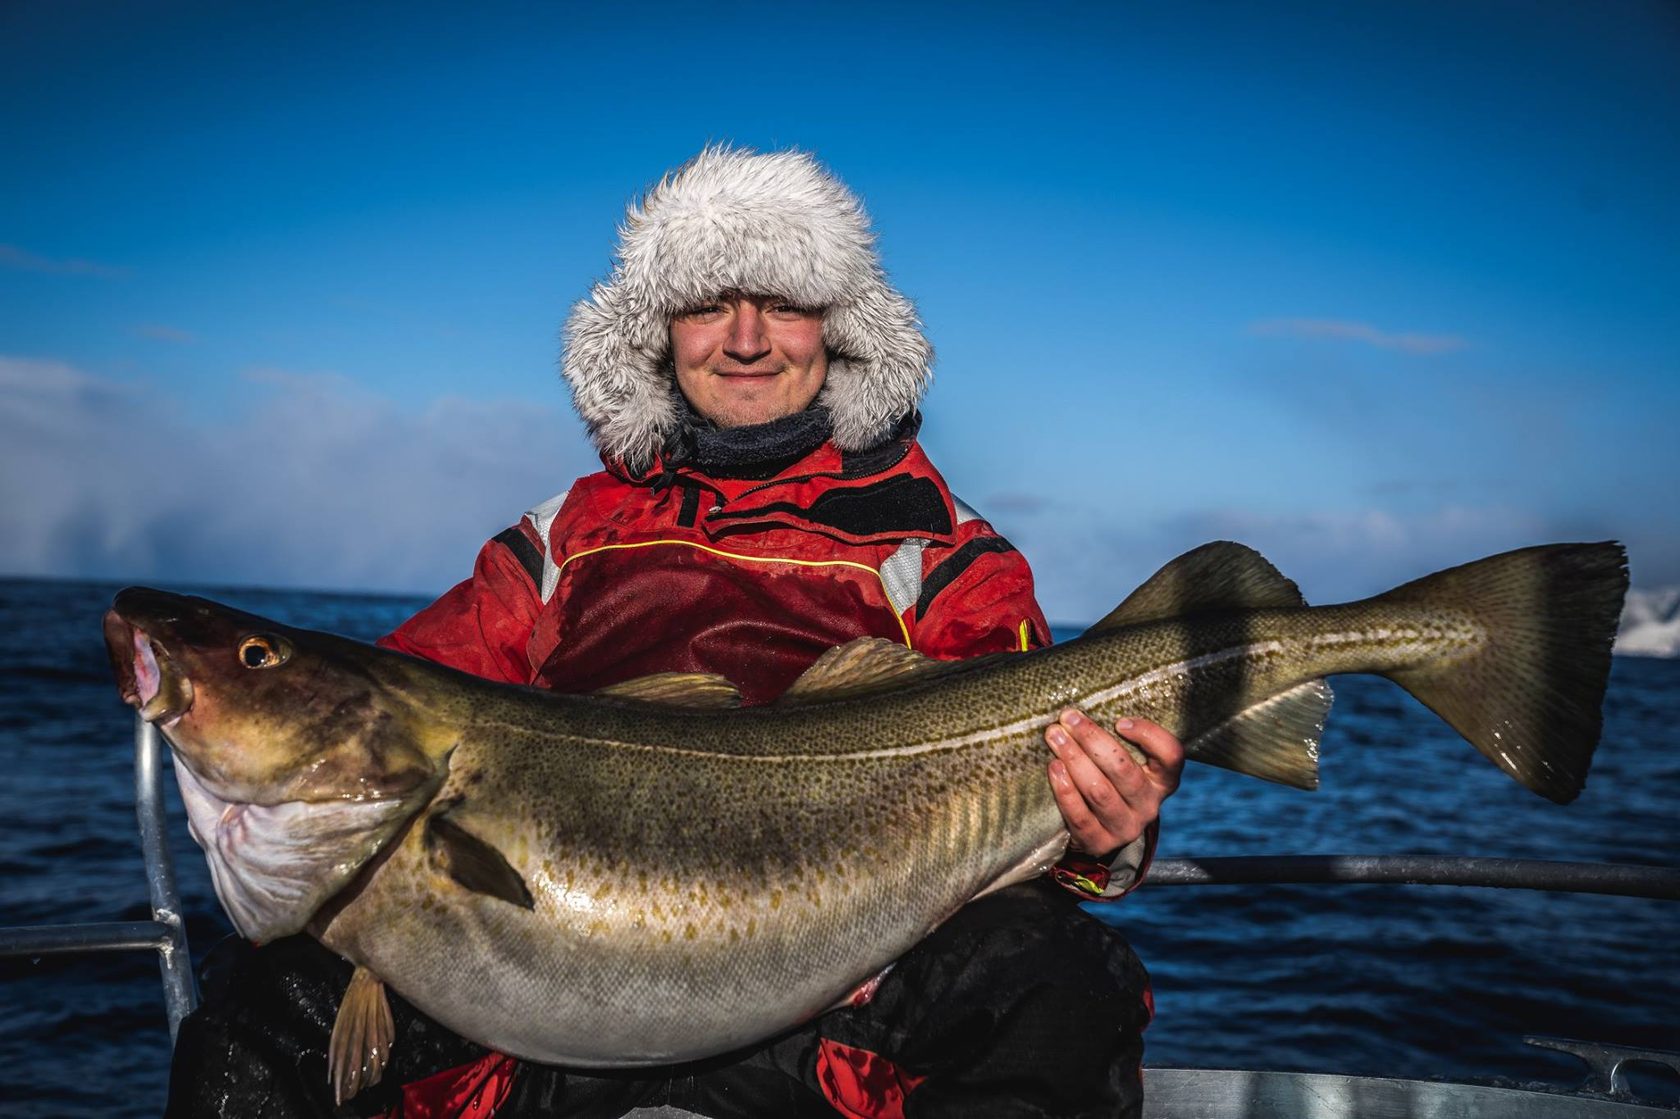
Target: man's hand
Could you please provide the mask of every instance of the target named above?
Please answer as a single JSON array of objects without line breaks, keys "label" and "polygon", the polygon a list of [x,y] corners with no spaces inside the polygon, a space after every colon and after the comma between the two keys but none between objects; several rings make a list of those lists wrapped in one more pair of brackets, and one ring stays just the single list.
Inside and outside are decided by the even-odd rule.
[{"label": "man's hand", "polygon": [[1184,762],[1184,748],[1175,736],[1157,724],[1146,719],[1120,719],[1116,731],[1145,754],[1145,765],[1139,765],[1118,738],[1077,710],[1069,707],[1046,731],[1045,738],[1055,756],[1048,769],[1052,789],[1070,834],[1069,851],[1103,857],[1137,839],[1159,816],[1160,804],[1177,789]]}]

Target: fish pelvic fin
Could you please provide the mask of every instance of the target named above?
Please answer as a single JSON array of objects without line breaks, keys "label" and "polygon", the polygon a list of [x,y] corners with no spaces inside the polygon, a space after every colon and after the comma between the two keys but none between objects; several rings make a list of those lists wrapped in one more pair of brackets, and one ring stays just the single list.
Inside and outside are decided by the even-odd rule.
[{"label": "fish pelvic fin", "polygon": [[1254,549],[1229,541],[1216,541],[1198,547],[1169,562],[1129,595],[1120,605],[1086,631],[1092,633],[1213,611],[1300,607],[1307,605],[1297,586]]},{"label": "fish pelvic fin", "polygon": [[1628,584],[1626,551],[1616,542],[1528,547],[1432,574],[1376,597],[1373,602],[1440,608],[1470,614],[1486,638],[1465,656],[1434,661],[1386,673],[1421,702],[1442,717],[1495,764],[1527,788],[1560,804],[1572,801],[1581,791],[1602,727],[1602,705],[1611,664],[1611,650]]},{"label": "fish pelvic fin", "polygon": [[364,1088],[378,1084],[389,1059],[395,1031],[392,1013],[382,980],[366,967],[357,966],[342,997],[331,1034],[328,1051],[329,1079],[333,1087],[335,1103],[341,1106]]},{"label": "fish pelvic fin", "polygon": [[462,802],[457,799],[426,818],[424,837],[428,857],[434,869],[467,890],[487,895],[528,910],[534,910],[534,899],[524,879],[499,849],[472,833],[449,816]]},{"label": "fish pelvic fin", "polygon": [[1318,787],[1318,744],[1332,700],[1331,690],[1324,680],[1310,680],[1252,705],[1184,744],[1187,758],[1302,789],[1312,790]]},{"label": "fish pelvic fin", "polygon": [[599,696],[633,700],[681,708],[710,710],[740,707],[740,694],[735,685],[720,674],[669,672],[640,677],[598,689],[593,694]]}]

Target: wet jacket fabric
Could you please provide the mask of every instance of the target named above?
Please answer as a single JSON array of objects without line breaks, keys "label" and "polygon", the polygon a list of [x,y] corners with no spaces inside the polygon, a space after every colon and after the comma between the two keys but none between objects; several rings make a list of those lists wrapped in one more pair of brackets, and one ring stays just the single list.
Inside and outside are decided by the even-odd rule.
[{"label": "wet jacket fabric", "polygon": [[951,493],[915,440],[906,437],[867,453],[845,454],[827,442],[769,478],[729,477],[685,467],[635,477],[609,469],[581,479],[570,491],[534,509],[482,548],[473,575],[394,632],[381,644],[490,678],[583,693],[652,672],[709,671],[733,679],[749,705],[773,700],[826,649],[861,636],[880,636],[942,660],[1042,647],[1050,641],[1025,558]]}]

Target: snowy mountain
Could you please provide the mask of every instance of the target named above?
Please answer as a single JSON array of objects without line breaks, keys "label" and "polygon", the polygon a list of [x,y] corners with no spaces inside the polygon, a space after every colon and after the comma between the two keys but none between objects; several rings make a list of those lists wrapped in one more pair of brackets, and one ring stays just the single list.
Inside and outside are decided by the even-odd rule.
[{"label": "snowy mountain", "polygon": [[1680,586],[1655,589],[1633,589],[1628,592],[1613,652],[1617,654],[1668,657],[1680,656]]}]

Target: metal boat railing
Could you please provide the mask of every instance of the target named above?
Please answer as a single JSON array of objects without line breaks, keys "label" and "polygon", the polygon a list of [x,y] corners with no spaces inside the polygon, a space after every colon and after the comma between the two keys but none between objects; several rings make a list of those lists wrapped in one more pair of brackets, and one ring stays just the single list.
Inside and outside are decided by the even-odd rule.
[{"label": "metal boat railing", "polygon": [[28,956],[151,949],[158,953],[171,1040],[176,1037],[181,1021],[197,1006],[197,993],[168,838],[165,801],[162,789],[162,742],[154,725],[136,718],[135,790],[138,825],[153,920],[46,926],[0,928],[0,956]]},{"label": "metal boat railing", "polygon": [[1606,864],[1520,859],[1470,857],[1334,855],[1271,856],[1160,859],[1151,866],[1144,886],[1291,884],[1357,884],[1434,885],[1505,888],[1614,895],[1680,900],[1680,868],[1623,864]]},{"label": "metal boat railing", "polygon": [[[1619,895],[1680,900],[1680,868],[1515,859],[1414,856],[1310,855],[1161,859],[1152,865],[1145,887],[1280,884],[1411,884],[1489,887]],[[135,772],[137,815],[153,920],[0,928],[0,956],[26,956],[148,949],[158,952],[171,1038],[175,1037],[182,1019],[197,1006],[197,994],[169,845],[162,782],[162,742],[154,726],[137,718]]]}]

